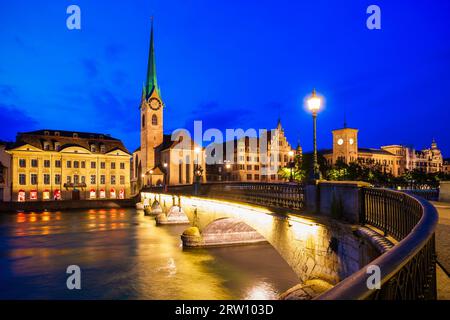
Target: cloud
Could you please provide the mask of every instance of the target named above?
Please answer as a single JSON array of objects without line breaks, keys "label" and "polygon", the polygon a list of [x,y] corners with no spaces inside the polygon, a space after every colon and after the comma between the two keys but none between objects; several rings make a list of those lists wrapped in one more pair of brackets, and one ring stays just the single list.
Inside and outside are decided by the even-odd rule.
[{"label": "cloud", "polygon": [[106,58],[110,61],[115,61],[119,59],[122,54],[125,50],[125,47],[121,45],[112,43],[106,46],[105,51]]},{"label": "cloud", "polygon": [[15,91],[13,87],[9,85],[0,84],[0,96],[4,99],[11,98],[16,96]]},{"label": "cloud", "polygon": [[187,119],[185,123],[186,127],[189,127],[193,125],[193,121],[202,120],[204,129],[211,128],[225,129],[228,128],[242,127],[242,123],[246,123],[246,119],[252,115],[248,108],[235,107],[229,108],[225,108],[221,106],[215,101],[210,101],[200,105],[192,111],[191,116]]},{"label": "cloud", "polygon": [[24,41],[21,37],[17,36],[14,36],[14,42],[18,48],[19,48],[25,53],[28,55],[35,55],[37,52],[36,48],[33,46],[29,44],[29,42]]},{"label": "cloud", "polygon": [[83,59],[82,64],[86,73],[89,78],[94,78],[98,75],[99,71],[98,64],[95,60],[91,59]]},{"label": "cloud", "polygon": [[9,105],[0,103],[0,120],[2,124],[2,128],[0,134],[0,139],[5,140],[13,141],[17,133],[23,131],[29,131],[35,129],[39,125],[36,121],[18,109],[16,105]]}]

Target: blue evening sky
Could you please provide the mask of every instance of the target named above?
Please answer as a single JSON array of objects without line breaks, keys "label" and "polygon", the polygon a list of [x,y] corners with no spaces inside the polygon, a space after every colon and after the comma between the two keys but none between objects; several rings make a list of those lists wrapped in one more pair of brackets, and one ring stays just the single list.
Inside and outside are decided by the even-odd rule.
[{"label": "blue evening sky", "polygon": [[[425,149],[435,137],[445,156],[450,158],[450,1],[422,0],[322,1],[213,0],[91,1],[56,1],[16,0],[0,2],[0,140],[13,140],[16,132],[47,128],[109,133],[123,140],[132,152],[139,144],[139,102],[146,73],[151,15],[155,16],[155,44],[158,79],[165,104],[165,132],[181,127],[192,128],[193,120],[204,120],[204,128],[273,128],[280,116],[290,142],[296,146],[298,138],[306,151],[312,148],[311,117],[302,107],[303,99],[314,87],[326,98],[326,107],[319,116],[319,148],[331,147],[331,130],[342,126],[346,113],[348,125],[360,129],[359,144],[364,147],[378,147],[385,144],[406,144]],[[366,25],[366,8],[372,4],[380,5],[382,15],[381,30],[367,30]],[[75,3],[81,7],[81,30],[67,30],[66,25],[66,7]]]}]

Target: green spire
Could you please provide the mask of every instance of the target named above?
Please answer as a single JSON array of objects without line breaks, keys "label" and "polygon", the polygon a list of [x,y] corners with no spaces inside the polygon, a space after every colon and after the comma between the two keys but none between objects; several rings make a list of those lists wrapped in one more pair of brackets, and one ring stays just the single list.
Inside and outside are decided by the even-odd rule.
[{"label": "green spire", "polygon": [[147,100],[153,92],[155,89],[159,95],[159,89],[157,84],[156,71],[155,57],[154,53],[154,49],[153,26],[153,17],[151,17],[151,25],[150,42],[148,62],[147,78],[144,90],[145,90],[145,96]]}]

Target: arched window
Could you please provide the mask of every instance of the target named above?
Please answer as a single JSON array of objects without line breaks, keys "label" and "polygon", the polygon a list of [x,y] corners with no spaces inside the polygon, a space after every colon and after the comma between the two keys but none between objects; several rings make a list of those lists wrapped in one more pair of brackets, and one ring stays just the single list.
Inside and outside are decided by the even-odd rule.
[{"label": "arched window", "polygon": [[158,120],[156,115],[154,113],[152,116],[152,125],[156,126],[157,124],[158,126]]},{"label": "arched window", "polygon": [[144,129],[145,125],[145,115],[142,115],[142,126]]}]

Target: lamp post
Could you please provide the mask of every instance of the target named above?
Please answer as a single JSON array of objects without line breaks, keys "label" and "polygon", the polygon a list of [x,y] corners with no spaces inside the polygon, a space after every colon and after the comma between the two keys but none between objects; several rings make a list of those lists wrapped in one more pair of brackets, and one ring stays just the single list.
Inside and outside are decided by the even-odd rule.
[{"label": "lamp post", "polygon": [[293,157],[294,153],[291,149],[288,153],[289,157],[290,176],[289,181],[292,182],[293,180],[293,168],[294,164]]},{"label": "lamp post", "polygon": [[312,180],[317,180],[321,179],[320,169],[318,164],[317,149],[317,115],[320,109],[321,105],[321,99],[316,94],[315,88],[313,90],[311,96],[307,100],[307,106],[309,110],[312,113],[313,121],[313,168],[311,176]]},{"label": "lamp post", "polygon": [[196,155],[196,162],[194,168],[194,194],[197,195],[198,195],[200,179],[201,178],[200,176],[201,174],[199,164],[199,155],[201,150],[200,147],[195,147],[194,152]]}]

